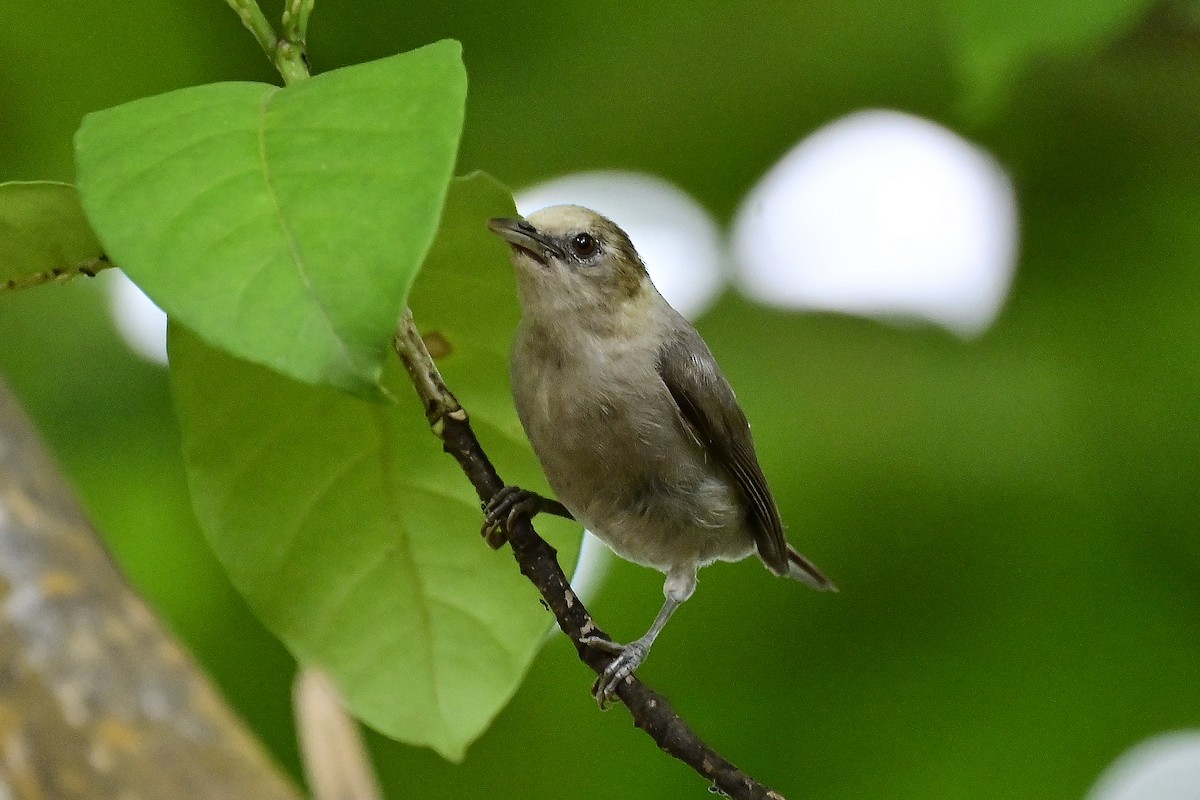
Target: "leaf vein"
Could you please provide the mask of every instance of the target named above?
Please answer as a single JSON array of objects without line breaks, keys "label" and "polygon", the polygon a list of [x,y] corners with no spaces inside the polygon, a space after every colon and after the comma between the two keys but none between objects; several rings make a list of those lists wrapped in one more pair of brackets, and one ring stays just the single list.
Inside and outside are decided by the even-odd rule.
[{"label": "leaf vein", "polygon": [[260,107],[260,113],[257,131],[259,164],[265,188],[281,231],[289,249],[297,273],[306,292],[312,300],[331,335],[334,342],[349,365],[355,367],[355,360],[346,341],[340,334],[333,320],[333,316],[320,295],[317,291],[300,250],[299,243],[285,216],[271,173],[266,151],[267,114],[271,101],[279,93],[271,92],[265,94]]},{"label": "leaf vein", "polygon": [[434,703],[441,718],[445,721],[447,711],[435,664],[432,619],[428,603],[427,592],[414,550],[411,536],[403,525],[400,512],[401,504],[397,489],[397,481],[391,466],[390,439],[385,408],[377,407],[372,409],[379,441],[378,453],[385,491],[387,495],[387,509],[397,530],[405,532],[401,538],[404,545],[397,550],[406,561],[413,577],[413,593],[420,626],[425,634],[426,642],[427,666]]}]

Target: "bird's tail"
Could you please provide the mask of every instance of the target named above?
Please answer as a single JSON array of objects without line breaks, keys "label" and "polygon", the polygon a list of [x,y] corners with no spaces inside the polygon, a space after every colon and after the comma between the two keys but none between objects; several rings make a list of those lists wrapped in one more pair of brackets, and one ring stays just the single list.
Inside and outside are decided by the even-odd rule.
[{"label": "bird's tail", "polygon": [[787,549],[788,571],[785,576],[806,584],[815,589],[823,591],[837,591],[837,586],[811,562],[788,543]]}]

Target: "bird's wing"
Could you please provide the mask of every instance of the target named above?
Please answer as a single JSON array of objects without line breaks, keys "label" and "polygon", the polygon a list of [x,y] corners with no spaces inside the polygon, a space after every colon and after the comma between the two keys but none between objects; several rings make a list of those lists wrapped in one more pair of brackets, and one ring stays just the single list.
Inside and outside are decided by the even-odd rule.
[{"label": "bird's wing", "polygon": [[688,424],[707,453],[729,473],[747,504],[751,523],[760,557],[772,572],[785,576],[789,571],[788,548],[779,513],[757,458],[748,422],[737,401],[731,388],[699,334],[689,326],[660,348],[657,364],[658,373],[672,396],[684,421]]}]

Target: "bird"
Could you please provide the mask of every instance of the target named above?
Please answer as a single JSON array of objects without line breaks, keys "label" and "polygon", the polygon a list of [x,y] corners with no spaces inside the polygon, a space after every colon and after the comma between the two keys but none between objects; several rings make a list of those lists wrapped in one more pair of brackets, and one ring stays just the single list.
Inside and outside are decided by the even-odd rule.
[{"label": "bird", "polygon": [[614,655],[593,686],[593,695],[602,708],[614,699],[618,686],[646,660],[652,645],[676,610],[695,592],[698,570],[716,561],[734,562],[756,554],[769,571],[819,590],[836,591],[834,583],[786,540],[781,517],[758,459],[747,418],[701,334],[659,294],[629,236],[609,218],[579,205],[559,205],[543,209],[523,218],[492,218],[487,227],[509,245],[521,314],[508,361],[516,413],[557,500],[514,486],[506,486],[484,504],[486,536],[524,516],[549,513],[577,520],[622,558],[664,572],[664,603],[645,635],[624,645],[601,637],[584,637],[580,642]]}]

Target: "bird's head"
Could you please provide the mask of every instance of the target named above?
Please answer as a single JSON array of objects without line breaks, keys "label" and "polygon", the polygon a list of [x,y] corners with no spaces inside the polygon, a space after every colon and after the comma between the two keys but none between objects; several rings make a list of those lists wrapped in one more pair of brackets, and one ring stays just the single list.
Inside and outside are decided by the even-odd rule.
[{"label": "bird's head", "polygon": [[495,218],[488,221],[489,228],[510,244],[512,263],[516,270],[521,304],[526,314],[569,314],[582,321],[614,313],[654,292],[643,264],[626,233],[612,221],[594,211],[573,204],[544,208],[525,219]]}]

